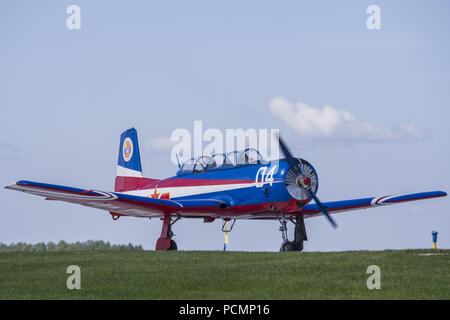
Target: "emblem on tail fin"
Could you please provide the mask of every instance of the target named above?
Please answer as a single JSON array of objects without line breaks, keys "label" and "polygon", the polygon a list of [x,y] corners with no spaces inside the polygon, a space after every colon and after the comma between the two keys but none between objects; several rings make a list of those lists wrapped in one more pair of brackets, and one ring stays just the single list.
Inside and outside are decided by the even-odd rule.
[{"label": "emblem on tail fin", "polygon": [[123,158],[125,162],[128,162],[131,158],[133,154],[133,144],[132,140],[128,137],[124,140],[123,147]]}]

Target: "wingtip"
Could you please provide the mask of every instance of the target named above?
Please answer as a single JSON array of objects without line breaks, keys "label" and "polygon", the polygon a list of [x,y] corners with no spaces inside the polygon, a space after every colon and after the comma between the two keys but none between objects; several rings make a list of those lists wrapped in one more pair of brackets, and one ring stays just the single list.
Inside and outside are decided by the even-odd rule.
[{"label": "wingtip", "polygon": [[16,182],[14,183],[13,183],[9,185],[4,186],[5,189],[14,189],[14,188],[17,184],[17,182]]},{"label": "wingtip", "polygon": [[6,189],[17,189],[17,187],[21,182],[23,180],[19,180],[15,182],[6,186],[3,187]]},{"label": "wingtip", "polygon": [[443,197],[447,196],[447,193],[443,191],[433,191],[429,193],[433,193],[435,197]]}]

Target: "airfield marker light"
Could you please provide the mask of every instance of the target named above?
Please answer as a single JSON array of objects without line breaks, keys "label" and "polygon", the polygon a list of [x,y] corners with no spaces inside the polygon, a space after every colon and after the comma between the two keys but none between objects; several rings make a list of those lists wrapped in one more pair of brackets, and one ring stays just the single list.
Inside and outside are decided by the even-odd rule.
[{"label": "airfield marker light", "polygon": [[432,231],[432,237],[433,245],[433,249],[437,249],[437,238],[438,232],[436,231]]},{"label": "airfield marker light", "polygon": [[[224,247],[223,251],[226,251],[226,249],[228,242],[228,232],[226,231],[224,233]],[[225,230],[227,230],[226,227],[227,229],[227,225],[228,221],[226,221],[224,227]]]}]

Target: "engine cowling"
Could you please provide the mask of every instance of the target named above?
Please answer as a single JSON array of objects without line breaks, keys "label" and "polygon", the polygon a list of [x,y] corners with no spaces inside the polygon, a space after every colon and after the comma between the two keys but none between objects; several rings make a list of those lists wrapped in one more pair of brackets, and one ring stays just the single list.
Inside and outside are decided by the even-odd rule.
[{"label": "engine cowling", "polygon": [[301,169],[302,175],[299,176],[294,173],[295,170],[289,169],[285,177],[285,182],[286,188],[288,192],[294,199],[302,201],[306,200],[310,198],[306,190],[310,189],[316,195],[318,188],[318,177],[317,173],[312,165],[307,161],[298,157],[299,165]]}]

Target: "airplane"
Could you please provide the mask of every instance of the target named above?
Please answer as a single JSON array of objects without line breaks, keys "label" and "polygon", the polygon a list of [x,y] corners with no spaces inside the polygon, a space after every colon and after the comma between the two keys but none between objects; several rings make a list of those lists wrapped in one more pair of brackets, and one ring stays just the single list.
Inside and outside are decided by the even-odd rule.
[{"label": "airplane", "polygon": [[[322,215],[326,217],[333,227],[337,226],[330,214],[359,209],[366,209],[411,201],[447,196],[444,191],[435,191],[327,202],[321,202],[317,197],[319,182],[317,172],[309,162],[299,157],[294,157],[282,139],[278,137],[280,148],[285,158],[267,162],[256,149],[248,148],[244,150],[193,158],[180,165],[175,176],[164,179],[143,178],[137,132],[135,128],[131,128],[121,133],[120,140],[117,171],[114,192],[86,189],[22,180],[7,186],[5,188],[45,197],[46,200],[58,200],[108,211],[115,221],[122,216],[150,218],[158,218],[162,220],[161,234],[156,243],[155,250],[177,250],[177,245],[173,238],[172,225],[182,218],[201,218],[206,224],[219,219],[223,220],[222,231],[230,232],[233,228],[235,221],[241,219],[273,219],[279,221],[282,240],[280,251],[303,251],[303,241],[308,241],[304,219]],[[294,225],[294,239],[290,241],[287,235],[287,225],[290,220]]]}]

